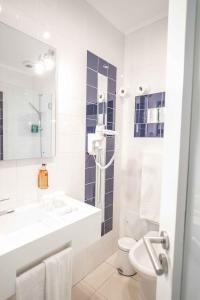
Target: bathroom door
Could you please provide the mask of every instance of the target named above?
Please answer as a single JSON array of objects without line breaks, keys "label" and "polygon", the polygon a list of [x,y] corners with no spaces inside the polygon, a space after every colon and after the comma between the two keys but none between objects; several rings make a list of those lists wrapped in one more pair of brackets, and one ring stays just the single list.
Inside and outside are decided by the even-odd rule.
[{"label": "bathroom door", "polygon": [[[193,128],[190,135],[190,125],[198,121],[199,123],[200,115],[198,108],[192,99],[194,94],[192,84],[195,88],[195,75],[193,81],[193,62],[198,71],[200,70],[200,65],[194,52],[196,5],[199,4],[200,0],[169,0],[168,48],[166,90],[166,121],[165,125],[163,181],[161,202],[160,225],[160,230],[164,230],[168,233],[170,244],[169,250],[161,250],[166,254],[168,261],[168,273],[157,277],[157,300],[198,300],[189,294],[196,276],[200,276],[197,272],[193,274],[188,258],[192,254],[187,245],[191,243],[190,231],[189,227],[192,221],[188,219],[186,224],[185,211],[191,219],[188,208],[188,204],[191,200],[190,182],[192,177],[195,185],[200,180],[199,173],[198,157],[200,157],[200,139],[197,138],[200,132],[197,128]],[[198,286],[195,286],[200,300],[200,280]],[[195,114],[191,115],[191,108],[193,104]],[[200,94],[196,99],[197,105],[200,100]],[[196,242],[200,248],[200,239]],[[196,269],[200,271],[200,262]],[[200,16],[197,12],[197,20]],[[186,236],[186,243],[183,242]],[[200,249],[198,255],[200,258]],[[199,47],[197,52],[200,52]]]}]

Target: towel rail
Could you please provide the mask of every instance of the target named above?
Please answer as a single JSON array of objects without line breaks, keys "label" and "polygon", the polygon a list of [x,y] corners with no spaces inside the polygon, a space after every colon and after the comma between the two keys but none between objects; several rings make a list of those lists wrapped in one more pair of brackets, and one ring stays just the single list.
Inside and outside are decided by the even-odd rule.
[{"label": "towel rail", "polygon": [[33,268],[41,263],[46,259],[72,246],[71,243],[72,242],[70,242],[66,244],[61,247],[60,247],[57,249],[48,253],[47,255],[43,256],[39,259],[38,259],[23,267],[17,270],[16,275],[17,277],[21,275],[25,272],[31,269],[32,268]]}]

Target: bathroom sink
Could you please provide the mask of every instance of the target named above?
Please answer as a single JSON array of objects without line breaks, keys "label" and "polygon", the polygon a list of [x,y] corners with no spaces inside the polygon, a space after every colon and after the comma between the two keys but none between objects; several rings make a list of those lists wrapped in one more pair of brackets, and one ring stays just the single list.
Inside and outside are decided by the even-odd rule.
[{"label": "bathroom sink", "polygon": [[43,197],[42,203],[42,207],[46,212],[55,217],[61,217],[78,210],[78,206],[74,203],[74,199],[71,198],[62,193],[53,193],[53,194],[46,196]]},{"label": "bathroom sink", "polygon": [[[46,196],[35,203],[18,208],[12,213],[0,216],[0,266],[6,266],[6,273],[4,267],[0,268],[1,287],[0,290],[0,300],[8,299],[14,295],[16,286],[16,273],[32,265],[43,257],[48,257],[51,253],[55,253],[72,244],[74,253],[79,253],[88,247],[99,239],[101,235],[101,213],[100,209],[94,207],[72,198],[62,193],[57,192]],[[88,234],[82,235],[82,228]]]},{"label": "bathroom sink", "polygon": [[36,207],[31,209],[18,209],[12,213],[7,214],[2,216],[0,216],[0,237],[3,236],[7,235],[12,234],[24,228],[26,228],[36,223],[42,222],[45,216],[45,214],[40,208]]}]

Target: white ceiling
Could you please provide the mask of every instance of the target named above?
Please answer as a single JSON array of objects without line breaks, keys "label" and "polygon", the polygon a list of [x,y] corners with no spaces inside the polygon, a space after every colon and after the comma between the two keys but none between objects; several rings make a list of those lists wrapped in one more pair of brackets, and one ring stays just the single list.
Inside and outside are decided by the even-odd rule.
[{"label": "white ceiling", "polygon": [[101,14],[114,25],[117,29],[126,34],[127,34],[146,25],[147,25],[167,16],[168,12],[168,0],[85,0],[92,6]]}]

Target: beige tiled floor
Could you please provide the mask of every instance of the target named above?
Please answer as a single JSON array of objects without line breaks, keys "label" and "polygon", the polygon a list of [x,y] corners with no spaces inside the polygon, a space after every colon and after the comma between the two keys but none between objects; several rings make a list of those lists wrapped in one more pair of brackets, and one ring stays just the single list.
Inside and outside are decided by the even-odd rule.
[{"label": "beige tiled floor", "polygon": [[105,262],[98,267],[93,272],[88,275],[72,289],[72,300],[139,300],[139,291],[138,286],[137,275],[131,278],[119,275],[116,269],[116,253]]}]

